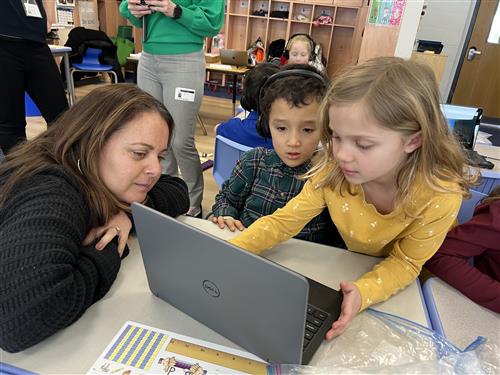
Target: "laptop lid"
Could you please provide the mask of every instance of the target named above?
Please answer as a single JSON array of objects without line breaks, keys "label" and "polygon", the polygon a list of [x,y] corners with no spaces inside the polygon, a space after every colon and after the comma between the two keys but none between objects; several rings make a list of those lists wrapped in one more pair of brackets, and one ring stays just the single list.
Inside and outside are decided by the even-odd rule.
[{"label": "laptop lid", "polygon": [[304,277],[271,261],[240,249],[227,242],[142,205],[133,203],[132,210],[149,286],[153,294],[186,313],[251,352],[270,362],[301,364],[302,351],[309,285]]},{"label": "laptop lid", "polygon": [[248,61],[248,55],[246,51],[231,49],[221,49],[220,52],[221,63],[224,64],[229,65],[244,66],[248,66],[249,62]]}]

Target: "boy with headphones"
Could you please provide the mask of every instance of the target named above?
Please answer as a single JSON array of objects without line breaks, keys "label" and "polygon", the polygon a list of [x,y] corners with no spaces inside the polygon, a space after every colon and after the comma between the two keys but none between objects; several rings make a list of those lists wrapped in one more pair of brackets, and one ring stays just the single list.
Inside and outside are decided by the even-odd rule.
[{"label": "boy with headphones", "polygon": [[251,147],[263,147],[272,149],[273,147],[271,140],[263,137],[257,133],[256,127],[256,123],[259,116],[258,107],[258,97],[260,88],[269,77],[280,70],[278,66],[270,63],[262,63],[253,68],[245,77],[243,95],[240,101],[242,107],[249,112],[246,118],[242,119],[238,117],[234,117],[227,121],[216,126],[216,135],[220,135],[235,142]]},{"label": "boy with headphones", "polygon": [[[320,103],[328,85],[328,80],[310,65],[287,65],[280,71],[270,76],[259,89],[258,104],[260,116],[257,122],[257,130],[263,137],[271,138],[275,150],[258,147],[243,154],[233,170],[231,177],[224,183],[212,206],[213,216],[212,221],[222,228],[226,226],[232,231],[236,229],[241,231],[259,218],[272,213],[283,206],[300,192],[305,182],[300,177],[310,168],[310,161],[318,146],[320,135],[320,128],[316,121]],[[296,237],[315,242],[333,244],[331,234],[336,232],[331,227],[331,221],[326,214],[320,214],[309,222]]]}]

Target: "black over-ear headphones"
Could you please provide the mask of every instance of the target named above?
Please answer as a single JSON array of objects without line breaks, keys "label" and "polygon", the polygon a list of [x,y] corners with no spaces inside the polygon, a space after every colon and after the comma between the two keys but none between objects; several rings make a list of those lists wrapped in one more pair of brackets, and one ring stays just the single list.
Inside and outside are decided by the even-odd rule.
[{"label": "black over-ear headphones", "polygon": [[310,44],[310,48],[311,54],[309,61],[313,61],[315,58],[315,46],[316,44],[310,35],[305,33],[296,33],[291,36],[288,41],[283,52],[283,55],[288,61],[289,57],[290,42],[296,37],[301,36],[303,36],[307,38]]},{"label": "black over-ear headphones", "polygon": [[256,129],[259,135],[265,138],[271,138],[271,134],[268,122],[265,118],[266,117],[269,117],[269,113],[265,116],[263,114],[261,105],[264,94],[267,88],[274,82],[278,80],[286,77],[295,76],[299,76],[307,78],[314,78],[318,80],[326,86],[328,86],[328,82],[326,78],[319,74],[315,72],[303,69],[290,69],[275,73],[268,78],[266,80],[262,85],[259,90],[258,100],[259,116],[256,123]]}]

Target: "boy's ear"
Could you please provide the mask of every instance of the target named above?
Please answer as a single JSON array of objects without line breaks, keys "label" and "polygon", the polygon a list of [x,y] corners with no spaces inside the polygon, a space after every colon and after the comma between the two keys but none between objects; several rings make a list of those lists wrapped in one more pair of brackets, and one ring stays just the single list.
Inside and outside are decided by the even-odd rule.
[{"label": "boy's ear", "polygon": [[421,147],[422,143],[422,136],[421,131],[419,131],[407,138],[405,142],[404,149],[407,154],[411,153],[420,147]]}]

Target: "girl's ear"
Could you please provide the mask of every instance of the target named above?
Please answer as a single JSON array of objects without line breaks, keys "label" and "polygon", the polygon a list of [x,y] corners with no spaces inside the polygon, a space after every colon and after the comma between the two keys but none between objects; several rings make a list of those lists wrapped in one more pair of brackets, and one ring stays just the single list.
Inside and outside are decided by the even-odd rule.
[{"label": "girl's ear", "polygon": [[411,153],[420,147],[421,147],[422,143],[422,138],[421,131],[418,131],[418,132],[412,135],[408,138],[406,139],[404,147],[404,151],[409,154],[410,153]]}]

